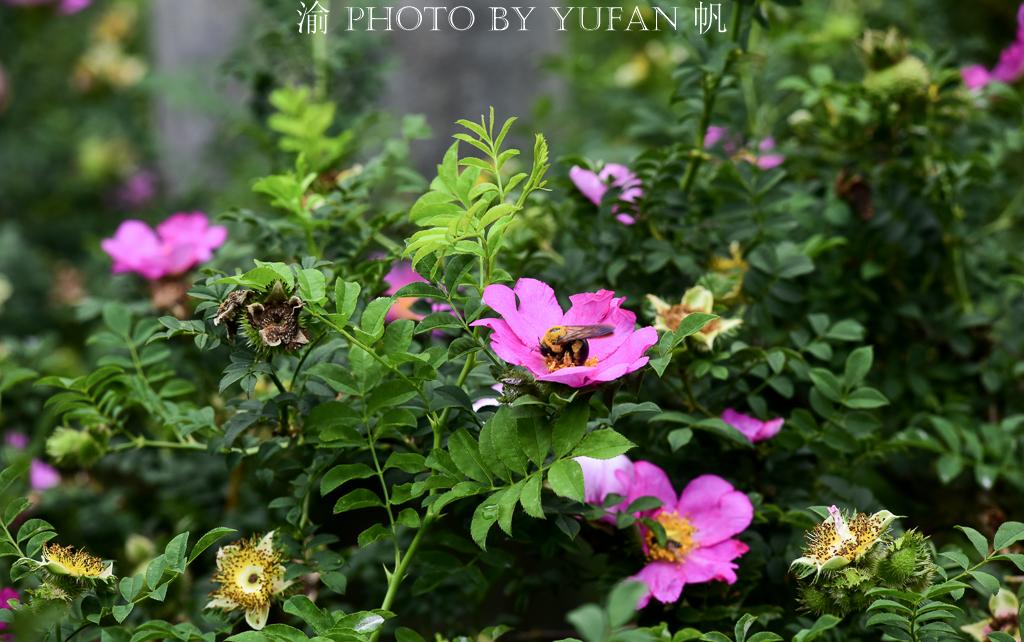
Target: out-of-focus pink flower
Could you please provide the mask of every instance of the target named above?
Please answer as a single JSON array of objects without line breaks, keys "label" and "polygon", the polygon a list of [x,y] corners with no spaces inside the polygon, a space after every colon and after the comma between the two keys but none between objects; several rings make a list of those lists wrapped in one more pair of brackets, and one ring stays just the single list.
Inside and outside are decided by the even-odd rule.
[{"label": "out-of-focus pink flower", "polygon": [[160,224],[155,231],[142,221],[134,220],[123,221],[112,238],[104,239],[100,246],[113,260],[113,273],[134,272],[150,280],[156,280],[165,276],[180,275],[196,265],[211,260],[214,250],[222,245],[227,237],[227,230],[222,226],[210,226],[207,216],[200,212],[176,213]]},{"label": "out-of-focus pink flower", "polygon": [[118,188],[116,197],[119,206],[129,209],[139,209],[147,205],[156,196],[157,184],[157,176],[153,171],[144,169],[136,172],[126,179]]},{"label": "out-of-focus pink flower", "polygon": [[[407,261],[399,261],[394,263],[391,269],[384,277],[384,281],[388,284],[387,295],[391,296],[397,293],[402,287],[415,282],[427,282],[427,280],[413,270],[411,262]],[[423,319],[425,315],[412,311],[412,306],[420,299],[416,297],[401,297],[393,304],[386,314],[386,321],[391,322],[398,319],[407,319],[418,321]]]},{"label": "out-of-focus pink flower", "polygon": [[742,148],[741,140],[725,127],[717,126],[709,126],[705,134],[704,145],[705,149],[711,149],[720,145],[727,154],[754,165],[764,170],[769,170],[781,166],[785,161],[785,156],[777,153],[772,153],[776,147],[776,140],[772,137],[768,137],[757,142],[756,151],[752,152]]},{"label": "out-of-focus pink flower", "polygon": [[59,472],[53,467],[39,459],[33,458],[31,462],[30,471],[30,485],[33,490],[45,490],[60,485],[61,479]]},{"label": "out-of-focus pink flower", "polygon": [[978,65],[967,66],[961,69],[961,73],[964,84],[968,89],[977,90],[982,88],[993,82],[1001,82],[1007,84],[1012,84],[1024,78],[1024,3],[1019,7],[1017,15],[1018,28],[1016,41],[1003,50],[997,63],[992,70],[987,70],[984,66]]},{"label": "out-of-focus pink flower", "polygon": [[[646,365],[648,358],[644,353],[659,340],[657,332],[652,326],[636,330],[636,314],[621,307],[626,297],[614,298],[614,292],[604,290],[594,293],[583,293],[570,296],[572,306],[564,313],[551,286],[534,279],[524,278],[518,280],[513,289],[503,285],[488,285],[483,294],[483,301],[501,316],[476,321],[472,325],[492,329],[491,345],[497,354],[507,362],[527,368],[538,380],[556,382],[579,388],[617,379]],[[540,341],[547,332],[556,326],[608,325],[614,330],[609,335],[588,339],[588,357],[583,365],[570,365],[545,358],[540,352]]]},{"label": "out-of-focus pink flower", "polygon": [[67,15],[79,12],[91,5],[92,0],[62,0],[58,3],[54,0],[5,0],[6,4],[13,6],[27,7],[57,4],[59,13]]},{"label": "out-of-focus pink flower", "polygon": [[635,517],[645,517],[658,521],[672,545],[661,546],[654,532],[638,521],[642,547],[648,563],[640,572],[631,578],[645,583],[649,590],[640,600],[639,607],[645,607],[652,598],[664,603],[674,603],[680,598],[684,585],[716,580],[734,584],[738,566],[734,560],[749,551],[747,545],[733,537],[746,529],[752,521],[753,507],[748,497],[718,476],[706,475],[696,478],[677,496],[666,473],[656,465],[644,461],[632,462],[623,457],[600,464],[590,460],[577,459],[583,471],[585,496],[588,503],[601,505],[607,496],[613,493],[625,497],[624,501],[609,510],[622,513],[637,498],[649,496],[659,499],[662,504],[660,508],[636,513]]},{"label": "out-of-focus pink flower", "polygon": [[[20,596],[16,590],[8,587],[0,588],[0,608],[5,609],[11,609],[9,602],[13,600],[20,601]],[[6,630],[7,624],[4,622],[0,622],[0,631]],[[0,639],[10,639],[10,636],[0,636]]]},{"label": "out-of-focus pink flower", "polygon": [[784,423],[784,419],[780,417],[769,421],[761,421],[752,416],[739,412],[729,407],[720,415],[723,421],[741,432],[753,443],[770,439],[779,433]]},{"label": "out-of-focus pink flower", "polygon": [[21,450],[25,449],[28,445],[29,441],[28,436],[19,431],[14,431],[5,434],[5,443],[9,446],[16,449]]},{"label": "out-of-focus pink flower", "polygon": [[[595,205],[600,205],[604,196],[611,187],[622,188],[618,199],[625,203],[634,203],[644,195],[639,178],[625,166],[620,164],[606,164],[598,174],[578,166],[573,166],[569,173],[570,178],[582,194]],[[635,223],[635,218],[628,214],[618,212],[618,206],[612,209],[616,214],[616,218],[622,223],[628,225]]]},{"label": "out-of-focus pink flower", "polygon": [[760,168],[766,170],[774,169],[782,164],[785,160],[785,156],[779,154],[767,153],[774,150],[776,145],[774,137],[767,137],[758,144],[758,152],[756,156],[755,164]]}]

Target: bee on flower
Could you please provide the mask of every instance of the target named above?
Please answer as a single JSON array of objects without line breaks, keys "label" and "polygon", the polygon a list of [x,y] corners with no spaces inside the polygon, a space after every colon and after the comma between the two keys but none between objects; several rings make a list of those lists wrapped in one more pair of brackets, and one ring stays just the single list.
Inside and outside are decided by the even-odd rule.
[{"label": "bee on flower", "polygon": [[[714,305],[714,294],[704,286],[696,286],[686,290],[679,304],[671,305],[656,295],[648,294],[647,298],[653,308],[655,315],[655,329],[667,332],[674,332],[686,317],[695,313],[713,314]],[[742,325],[742,319],[732,319],[718,318],[710,321],[698,332],[691,336],[703,348],[709,351],[713,349],[716,338],[729,332]]]},{"label": "bee on flower", "polygon": [[252,629],[259,630],[266,626],[271,602],[282,594],[292,583],[284,579],[285,569],[282,553],[274,547],[275,531],[271,531],[260,539],[254,538],[221,547],[218,551],[216,560],[217,570],[212,579],[220,586],[212,592],[205,608],[229,611],[242,610],[245,614],[245,620]]}]

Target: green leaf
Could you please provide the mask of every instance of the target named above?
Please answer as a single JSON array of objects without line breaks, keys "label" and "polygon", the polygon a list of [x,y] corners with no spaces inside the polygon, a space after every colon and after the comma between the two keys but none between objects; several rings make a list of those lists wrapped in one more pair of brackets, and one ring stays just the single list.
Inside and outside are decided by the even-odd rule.
[{"label": "green leaf", "polygon": [[325,635],[333,625],[333,619],[330,614],[322,610],[314,604],[304,595],[296,595],[291,597],[284,603],[283,608],[285,612],[295,616],[312,627],[316,634],[321,635]]},{"label": "green leaf", "polygon": [[584,502],[584,482],[582,470],[579,464],[571,459],[556,461],[548,470],[547,479],[551,488],[557,495],[580,502]]},{"label": "green leaf", "polygon": [[601,429],[586,434],[579,445],[573,451],[573,456],[586,456],[598,459],[610,459],[626,452],[634,447],[633,443],[617,432],[611,429]]},{"label": "green leaf", "polygon": [[364,508],[383,506],[383,504],[376,494],[367,489],[356,489],[340,498],[336,503],[333,511],[335,514]]},{"label": "green leaf", "polygon": [[345,326],[351,318],[358,304],[358,297],[361,290],[360,284],[353,282],[348,282],[338,279],[335,284],[335,293],[336,315],[333,319],[339,326]]},{"label": "green leaf", "polygon": [[525,512],[531,517],[541,519],[545,518],[541,500],[542,480],[542,475],[538,472],[526,478],[519,500]]},{"label": "green leaf", "polygon": [[486,464],[481,456],[477,442],[466,430],[460,429],[450,436],[448,442],[448,449],[453,461],[460,471],[472,479],[482,483],[490,483],[491,479]]},{"label": "green leaf", "polygon": [[114,605],[111,610],[113,616],[118,623],[122,623],[131,613],[134,607],[134,602],[121,605],[121,604]]},{"label": "green leaf", "polygon": [[585,642],[605,642],[611,634],[607,614],[598,605],[587,604],[570,612],[565,618],[576,628]]},{"label": "green leaf", "polygon": [[1024,522],[1009,521],[1001,524],[996,533],[993,542],[994,549],[999,550],[1007,548],[1019,541],[1024,540]]},{"label": "green leaf", "polygon": [[873,350],[871,346],[864,346],[852,351],[845,362],[844,375],[844,382],[847,387],[852,387],[861,383],[869,372],[873,361]]},{"label": "green leaf", "polygon": [[517,421],[517,431],[519,447],[535,465],[539,466],[543,465],[550,447],[551,437],[551,430],[549,426],[540,424],[537,420],[530,418]]},{"label": "green leaf", "polygon": [[888,399],[880,392],[872,388],[862,387],[849,394],[842,402],[845,406],[855,409],[872,409],[881,407],[889,404]]},{"label": "green leaf", "polygon": [[987,538],[975,529],[965,526],[956,526],[956,528],[964,533],[982,558],[987,558],[989,550]]},{"label": "green leaf", "polygon": [[823,368],[814,368],[809,371],[809,376],[816,389],[827,398],[832,401],[840,401],[842,394],[841,385],[839,381],[832,372]]},{"label": "green leaf", "polygon": [[383,336],[385,319],[387,314],[394,302],[393,297],[379,297],[368,304],[365,309],[360,320],[360,329],[364,335],[367,343],[374,343]]},{"label": "green leaf", "polygon": [[335,466],[328,471],[321,480],[320,489],[321,495],[326,495],[345,483],[355,479],[362,479],[370,477],[374,475],[374,471],[364,464],[358,463],[353,464],[343,464]]},{"label": "green leaf", "polygon": [[562,410],[561,414],[553,423],[552,428],[551,443],[554,456],[559,459],[573,450],[579,443],[585,434],[589,417],[589,401],[585,399],[578,399]]},{"label": "green leaf", "polygon": [[1000,585],[999,580],[990,574],[980,571],[971,571],[970,574],[982,587],[988,595],[994,594],[999,591]]},{"label": "green leaf", "polygon": [[486,541],[488,533],[499,517],[499,508],[496,501],[500,498],[500,493],[494,493],[477,506],[472,517],[470,529],[471,536],[474,542],[482,549],[486,550]]},{"label": "green leaf", "polygon": [[228,534],[236,532],[234,528],[218,527],[207,532],[195,543],[190,552],[188,558],[188,564],[193,561],[215,542]]},{"label": "green leaf", "polygon": [[298,272],[297,279],[299,290],[300,298],[309,303],[321,303],[326,297],[326,279],[324,275],[320,270],[307,268]]},{"label": "green leaf", "polygon": [[685,428],[672,430],[668,435],[668,440],[673,453],[691,441],[693,434],[692,430]]},{"label": "green leaf", "polygon": [[824,632],[833,628],[841,622],[841,619],[832,615],[822,615],[809,629],[805,629],[796,634],[793,639],[793,642],[811,642],[821,636]]},{"label": "green leaf", "polygon": [[112,331],[124,338],[128,338],[131,333],[132,318],[131,313],[127,307],[119,303],[109,303],[103,306],[102,312],[102,316],[105,323]]},{"label": "green leaf", "polygon": [[614,588],[608,598],[607,609],[609,625],[613,628],[618,628],[628,623],[633,617],[637,610],[637,606],[640,599],[648,590],[647,586],[642,582],[626,580],[620,583]]}]

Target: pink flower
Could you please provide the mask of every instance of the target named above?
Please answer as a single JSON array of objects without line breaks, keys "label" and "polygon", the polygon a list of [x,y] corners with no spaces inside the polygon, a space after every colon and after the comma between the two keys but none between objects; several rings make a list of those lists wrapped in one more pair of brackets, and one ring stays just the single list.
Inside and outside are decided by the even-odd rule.
[{"label": "pink flower", "polygon": [[39,459],[33,458],[31,462],[30,471],[30,485],[33,490],[45,490],[59,485],[61,481],[61,477],[58,471],[53,467]]},{"label": "pink flower", "polygon": [[1016,41],[1004,49],[996,66],[990,71],[980,65],[973,65],[962,68],[961,73],[964,84],[968,89],[975,90],[980,89],[993,82],[1012,84],[1024,78],[1024,3],[1018,8],[1018,31]]},{"label": "pink flower", "polygon": [[778,154],[767,154],[762,152],[769,152],[775,149],[776,144],[774,137],[769,137],[762,140],[758,145],[758,152],[756,156],[755,164],[760,168],[764,170],[768,170],[773,169],[781,165],[785,160],[785,156]]},{"label": "pink flower", "polygon": [[[610,187],[621,188],[619,200],[626,203],[634,203],[643,196],[640,179],[625,166],[620,164],[606,164],[598,174],[575,165],[570,169],[569,176],[581,193],[595,205],[600,206],[603,198]],[[635,218],[628,214],[618,213],[618,205],[612,209],[620,223],[628,225],[635,223]]]},{"label": "pink flower", "polygon": [[91,4],[93,0],[62,0],[59,9],[60,13],[67,15],[73,14],[88,8]]},{"label": "pink flower", "polygon": [[120,206],[130,209],[139,209],[150,203],[156,194],[157,182],[157,177],[155,173],[149,170],[139,170],[122,182],[117,191],[116,200]]},{"label": "pink flower", "polygon": [[703,475],[691,481],[678,497],[665,472],[657,466],[645,461],[631,462],[624,457],[602,463],[578,458],[584,477],[585,498],[590,503],[601,504],[609,493],[622,495],[626,500],[609,510],[622,513],[634,500],[649,495],[660,500],[663,505],[657,509],[635,513],[636,517],[650,518],[661,524],[671,545],[661,546],[653,531],[639,523],[642,547],[649,563],[632,578],[647,585],[648,591],[640,600],[639,607],[645,607],[652,598],[664,603],[673,603],[679,599],[685,585],[719,580],[732,584],[737,580],[735,571],[738,567],[734,560],[749,551],[747,545],[733,537],[748,528],[753,516],[753,506],[745,494],[736,490],[725,480],[714,475]]},{"label": "pink flower", "polygon": [[729,407],[723,412],[721,417],[723,421],[741,432],[753,443],[770,439],[780,432],[785,420],[781,417],[768,421],[761,421],[752,416],[741,413]]},{"label": "pink flower", "polygon": [[[645,352],[658,341],[658,333],[652,326],[636,330],[636,314],[621,307],[625,297],[615,298],[613,292],[604,290],[594,293],[582,293],[569,297],[572,304],[568,312],[563,312],[551,287],[535,279],[524,278],[517,280],[514,290],[504,285],[488,285],[483,294],[483,301],[499,314],[500,318],[481,319],[471,324],[492,329],[491,345],[495,352],[507,362],[527,368],[539,380],[556,382],[578,388],[617,379],[644,366],[648,361]],[[565,358],[559,360],[541,355],[540,342],[547,332],[558,326],[607,325],[610,331],[607,335],[583,340],[582,365],[567,365]]]},{"label": "pink flower", "polygon": [[[17,591],[11,588],[5,587],[0,588],[0,608],[5,609],[10,609],[9,601],[14,600],[20,601],[20,597]],[[5,622],[0,622],[0,631],[6,629],[7,625]],[[0,639],[7,639],[11,636],[0,636]]]},{"label": "pink flower", "polygon": [[[402,287],[415,282],[427,282],[427,280],[413,270],[411,262],[407,261],[399,261],[394,263],[391,269],[384,277],[384,281],[388,284],[387,295],[391,296],[397,293]],[[400,319],[407,319],[418,321],[424,318],[423,314],[413,312],[411,308],[419,299],[415,297],[402,297],[395,302],[386,314],[386,321],[390,322]]]},{"label": "pink flower", "polygon": [[768,137],[759,141],[756,146],[756,152],[751,152],[742,148],[741,141],[726,128],[719,126],[709,126],[705,134],[704,145],[705,149],[711,149],[721,144],[722,148],[728,155],[736,157],[740,160],[753,164],[759,168],[765,170],[773,169],[785,163],[785,156],[777,153],[765,153],[772,152],[776,147],[776,140],[772,137]]},{"label": "pink flower", "polygon": [[14,449],[21,450],[25,449],[28,445],[29,441],[27,436],[24,433],[17,431],[16,431],[5,434],[5,443]]},{"label": "pink flower", "polygon": [[134,272],[149,280],[156,280],[166,276],[180,275],[196,265],[211,260],[214,250],[224,243],[227,237],[227,230],[222,226],[210,226],[206,215],[200,212],[187,213],[176,213],[157,226],[156,232],[142,221],[134,220],[123,221],[112,238],[104,239],[101,244],[102,249],[113,259],[113,273]]}]

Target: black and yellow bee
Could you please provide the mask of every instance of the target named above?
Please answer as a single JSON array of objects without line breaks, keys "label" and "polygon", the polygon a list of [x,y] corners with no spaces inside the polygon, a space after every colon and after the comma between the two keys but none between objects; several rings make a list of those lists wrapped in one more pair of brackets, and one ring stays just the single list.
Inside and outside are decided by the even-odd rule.
[{"label": "black and yellow bee", "polygon": [[589,355],[589,348],[588,339],[598,338],[610,335],[614,332],[614,327],[610,325],[594,324],[596,325],[575,325],[553,326],[541,338],[539,347],[541,354],[547,362],[550,370],[554,370],[566,367],[586,365]]}]

